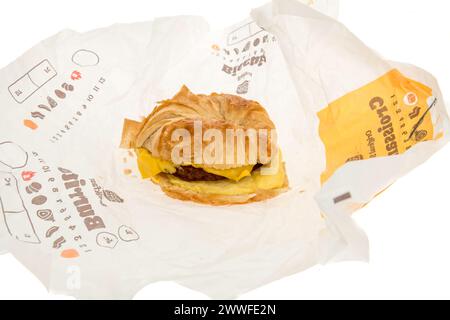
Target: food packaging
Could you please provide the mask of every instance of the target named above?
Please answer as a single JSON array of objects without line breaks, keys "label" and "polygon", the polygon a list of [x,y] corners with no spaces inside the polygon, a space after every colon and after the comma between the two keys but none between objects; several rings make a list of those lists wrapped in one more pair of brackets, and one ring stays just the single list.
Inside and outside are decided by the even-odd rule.
[{"label": "food packaging", "polygon": [[[116,25],[82,34],[66,30],[40,43],[0,72],[0,98],[2,114],[0,121],[0,196],[1,202],[0,251],[9,252],[39,278],[50,291],[79,298],[129,299],[147,285],[161,281],[173,281],[214,298],[233,298],[258,287],[317,265],[335,261],[368,259],[368,240],[364,232],[355,224],[351,215],[403,175],[427,159],[448,142],[448,118],[438,85],[431,75],[413,66],[387,61],[367,47],[339,22],[295,0],[277,0],[253,11],[248,19],[219,32],[211,31],[203,17],[160,18],[150,22]],[[234,94],[261,102],[276,125],[290,183],[290,191],[268,201],[240,206],[211,207],[167,198],[158,187],[139,176],[135,153],[119,148],[124,119],[140,119],[149,114],[158,102],[174,95],[184,84],[197,93],[217,92]]]}]

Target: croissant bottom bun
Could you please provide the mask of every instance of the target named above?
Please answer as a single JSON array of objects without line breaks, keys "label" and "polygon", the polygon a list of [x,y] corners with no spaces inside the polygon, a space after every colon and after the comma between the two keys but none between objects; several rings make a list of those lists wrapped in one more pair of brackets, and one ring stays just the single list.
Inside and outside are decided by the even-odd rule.
[{"label": "croissant bottom bun", "polygon": [[255,192],[250,194],[234,195],[224,195],[201,193],[186,189],[172,184],[166,175],[159,175],[157,184],[159,184],[163,192],[170,197],[179,200],[186,201],[190,201],[202,204],[217,206],[236,205],[247,204],[267,200],[278,196],[288,190],[288,180],[286,176],[283,186],[280,188],[268,190],[259,189]]}]

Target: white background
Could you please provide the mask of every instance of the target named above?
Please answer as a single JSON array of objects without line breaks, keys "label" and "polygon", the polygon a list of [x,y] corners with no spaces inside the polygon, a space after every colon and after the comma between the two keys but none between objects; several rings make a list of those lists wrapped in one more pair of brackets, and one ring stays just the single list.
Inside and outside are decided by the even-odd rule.
[{"label": "white background", "polygon": [[[243,299],[450,299],[450,145],[425,164],[398,182],[354,217],[369,236],[371,247],[371,264],[345,263],[314,268],[306,272],[287,278],[244,295]],[[4,0],[0,5],[0,67],[4,66],[38,42],[65,28],[85,31],[117,22],[132,22],[150,20],[158,16],[194,14],[206,17],[214,29],[226,27],[247,17],[250,10],[267,2],[266,0],[159,0],[102,1],[98,0],[54,1]],[[422,67],[433,73],[440,82],[445,98],[450,102],[450,1],[443,0],[341,0],[340,19],[367,44],[389,59],[412,63]],[[0,299],[67,299],[60,296],[49,294],[39,281],[10,255],[0,256]],[[170,283],[158,283],[141,290],[136,299],[204,299],[203,295]]]}]

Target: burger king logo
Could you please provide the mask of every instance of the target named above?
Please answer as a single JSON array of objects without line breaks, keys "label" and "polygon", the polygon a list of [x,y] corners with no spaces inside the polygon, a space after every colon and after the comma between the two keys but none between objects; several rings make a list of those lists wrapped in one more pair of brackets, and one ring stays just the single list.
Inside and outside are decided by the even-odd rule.
[{"label": "burger king logo", "polygon": [[410,106],[414,106],[418,104],[418,99],[419,101],[417,94],[416,94],[412,92],[408,92],[404,97],[404,101],[405,105]]}]

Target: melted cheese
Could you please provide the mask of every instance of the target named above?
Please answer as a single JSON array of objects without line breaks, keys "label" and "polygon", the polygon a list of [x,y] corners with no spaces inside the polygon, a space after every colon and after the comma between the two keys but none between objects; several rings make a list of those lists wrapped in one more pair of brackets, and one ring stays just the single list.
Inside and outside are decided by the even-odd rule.
[{"label": "melted cheese", "polygon": [[156,177],[160,172],[168,173],[172,174],[176,172],[176,168],[171,162],[162,160],[154,157],[150,154],[150,152],[142,148],[136,149],[137,157],[138,167],[141,174],[144,179]]},{"label": "melted cheese", "polygon": [[[138,159],[138,166],[142,176],[144,179],[156,177],[159,173],[168,173],[172,174],[176,172],[176,168],[174,164],[168,161],[162,160],[152,156],[150,152],[145,149],[141,148],[136,150],[137,155]],[[209,173],[224,177],[237,182],[243,179],[243,178],[251,176],[252,171],[254,166],[252,165],[236,168],[231,169],[221,170],[210,168],[204,168],[197,165],[192,165],[197,168],[200,168]]]},{"label": "melted cheese", "polygon": [[243,178],[251,176],[251,175],[254,165],[251,165],[237,168],[221,170],[210,168],[203,168],[199,166],[194,165],[194,167],[203,169],[205,171],[209,173],[224,177],[228,179],[236,181],[236,182],[242,180]]}]

